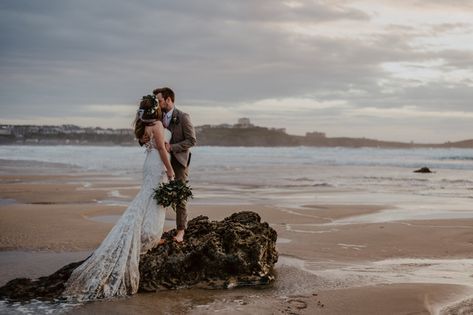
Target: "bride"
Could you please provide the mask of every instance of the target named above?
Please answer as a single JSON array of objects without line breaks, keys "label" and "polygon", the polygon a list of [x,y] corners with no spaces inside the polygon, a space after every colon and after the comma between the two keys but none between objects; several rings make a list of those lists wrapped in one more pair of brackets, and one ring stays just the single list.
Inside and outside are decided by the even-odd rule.
[{"label": "bride", "polygon": [[140,255],[160,244],[165,218],[165,209],[158,206],[153,197],[154,190],[167,174],[167,180],[173,179],[175,175],[165,148],[165,142],[170,140],[171,134],[161,123],[162,113],[154,96],[149,95],[142,98],[134,124],[136,138],[141,139],[146,134],[150,140],[146,145],[147,150],[146,157],[143,167],[143,181],[141,189],[119,220],[101,244],[86,261],[74,270],[65,286],[64,296],[78,300],[83,301],[133,294],[137,292],[139,284],[139,267]]}]

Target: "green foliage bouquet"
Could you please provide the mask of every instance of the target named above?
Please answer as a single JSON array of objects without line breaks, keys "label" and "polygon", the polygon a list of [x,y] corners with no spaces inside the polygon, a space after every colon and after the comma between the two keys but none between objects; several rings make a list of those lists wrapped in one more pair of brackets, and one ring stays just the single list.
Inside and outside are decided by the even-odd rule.
[{"label": "green foliage bouquet", "polygon": [[154,191],[153,197],[157,202],[159,206],[167,207],[171,206],[175,212],[177,205],[187,202],[188,198],[193,198],[192,188],[188,185],[188,181],[172,180],[166,183],[161,183]]}]

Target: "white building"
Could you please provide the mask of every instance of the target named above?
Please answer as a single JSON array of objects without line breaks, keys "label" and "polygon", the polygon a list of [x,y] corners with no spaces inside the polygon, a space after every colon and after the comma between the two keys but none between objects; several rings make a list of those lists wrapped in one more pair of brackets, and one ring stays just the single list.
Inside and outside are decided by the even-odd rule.
[{"label": "white building", "polygon": [[251,123],[249,118],[243,117],[238,119],[238,123],[234,125],[234,127],[239,128],[247,128],[255,126],[252,124]]}]

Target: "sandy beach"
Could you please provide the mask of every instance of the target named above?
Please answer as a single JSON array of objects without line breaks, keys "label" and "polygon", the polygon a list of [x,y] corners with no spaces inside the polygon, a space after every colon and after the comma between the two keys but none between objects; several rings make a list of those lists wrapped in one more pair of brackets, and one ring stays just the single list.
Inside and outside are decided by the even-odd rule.
[{"label": "sandy beach", "polygon": [[[213,204],[206,199],[190,203],[190,218],[203,214],[217,221],[237,211],[246,210],[255,211],[278,232],[278,249],[280,257],[275,269],[278,278],[267,288],[240,288],[229,290],[203,290],[191,289],[143,294],[112,301],[90,303],[70,310],[72,314],[108,313],[121,314],[138,313],[142,314],[173,313],[206,314],[210,312],[252,314],[408,314],[468,313],[471,304],[467,299],[473,295],[471,272],[473,268],[473,219],[459,218],[391,221],[381,222],[351,222],[351,218],[373,215],[396,208],[396,204],[350,204],[350,199],[340,204],[305,204],[294,207],[259,202],[239,204]],[[140,187],[136,180],[56,165],[14,162],[3,160],[1,164],[0,183],[0,285],[16,277],[36,277],[51,273],[66,263],[83,259],[98,246]],[[166,229],[174,228],[173,213],[167,214]],[[194,193],[199,196],[199,187]]]}]

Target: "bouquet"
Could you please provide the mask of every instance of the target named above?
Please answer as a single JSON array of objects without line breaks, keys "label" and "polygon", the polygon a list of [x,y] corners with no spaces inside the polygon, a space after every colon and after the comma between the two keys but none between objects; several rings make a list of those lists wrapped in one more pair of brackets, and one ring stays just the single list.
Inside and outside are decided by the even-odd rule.
[{"label": "bouquet", "polygon": [[187,202],[188,198],[193,198],[192,188],[188,185],[188,181],[172,180],[166,183],[161,183],[154,191],[153,199],[157,200],[157,204],[166,208],[171,206],[175,212],[177,205]]}]

